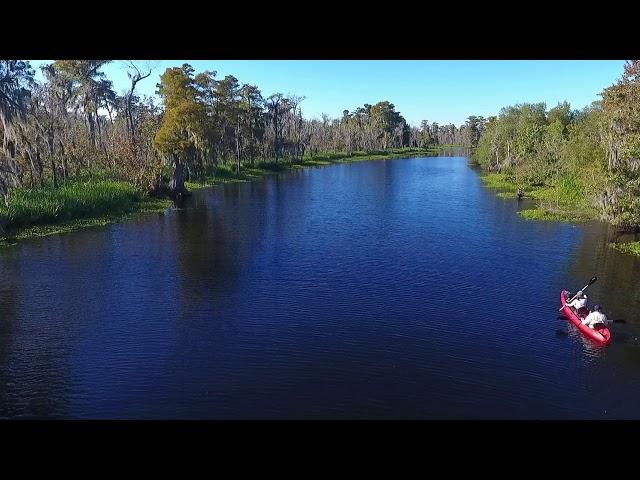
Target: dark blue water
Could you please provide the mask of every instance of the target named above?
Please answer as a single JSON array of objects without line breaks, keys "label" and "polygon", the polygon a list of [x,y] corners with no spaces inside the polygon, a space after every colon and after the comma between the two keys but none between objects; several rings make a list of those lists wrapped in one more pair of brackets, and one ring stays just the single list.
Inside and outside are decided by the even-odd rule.
[{"label": "dark blue water", "polygon": [[[405,418],[465,419],[470,418],[640,418],[640,288],[640,261],[607,248],[608,230],[599,223],[584,226],[526,221],[517,216],[518,202],[497,198],[461,156],[366,162],[290,172],[260,181],[198,191],[183,208],[95,230],[31,241],[0,252],[0,418],[205,418],[210,419]],[[607,315],[627,322],[612,325],[613,343],[604,349],[594,347],[557,316],[560,290],[581,288],[594,273],[600,278],[586,293],[604,305]]]}]

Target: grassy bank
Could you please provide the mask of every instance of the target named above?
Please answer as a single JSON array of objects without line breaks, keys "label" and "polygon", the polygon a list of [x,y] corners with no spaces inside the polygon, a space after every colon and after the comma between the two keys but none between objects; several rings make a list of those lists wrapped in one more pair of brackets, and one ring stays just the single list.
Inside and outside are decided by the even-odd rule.
[{"label": "grassy bank", "polygon": [[79,230],[91,227],[104,225],[125,219],[135,214],[145,212],[162,211],[170,205],[170,201],[151,198],[135,187],[125,182],[103,179],[68,182],[58,188],[33,189],[17,189],[12,192],[8,208],[0,205],[0,247],[12,245],[20,240]]},{"label": "grassy bank", "polygon": [[627,243],[611,243],[610,246],[615,249],[623,253],[640,256],[640,242],[629,242]]},{"label": "grassy bank", "polygon": [[[8,208],[0,205],[0,248],[14,245],[20,240],[70,232],[117,222],[139,213],[163,211],[171,205],[171,201],[152,198],[129,183],[112,180],[98,174],[86,179],[68,182],[57,188],[31,189],[17,189],[12,191]],[[234,165],[222,165],[216,170],[216,175],[199,182],[185,182],[189,190],[228,183],[250,181],[260,179],[268,175],[293,169],[370,160],[401,158],[422,155],[435,155],[445,147],[435,147],[430,149],[414,149],[410,148],[373,152],[337,153],[306,157],[298,161],[262,161],[251,165],[247,163],[241,165],[240,173],[236,173]]]},{"label": "grassy bank", "polygon": [[250,181],[259,179],[271,174],[279,173],[287,170],[311,167],[316,167],[342,163],[350,163],[371,160],[381,160],[403,158],[413,156],[434,155],[449,147],[442,146],[428,149],[405,148],[386,151],[368,152],[336,153],[311,156],[306,156],[297,161],[283,160],[277,162],[273,161],[266,161],[256,162],[252,165],[248,163],[241,163],[240,173],[236,173],[234,165],[227,164],[219,166],[214,176],[208,177],[202,181],[190,181],[184,183],[190,190],[229,183]]},{"label": "grassy bank", "polygon": [[594,207],[590,205],[580,185],[575,178],[568,176],[558,178],[554,185],[535,186],[518,183],[512,176],[502,173],[489,173],[481,177],[486,187],[498,190],[497,195],[503,198],[517,198],[517,193],[520,188],[526,197],[536,200],[535,208],[521,210],[519,213],[523,218],[531,220],[562,221],[576,223],[583,222],[597,218],[598,213]]},{"label": "grassy bank", "polygon": [[[518,212],[522,217],[529,220],[558,221],[577,223],[598,219],[598,212],[593,206],[589,205],[579,184],[572,178],[560,178],[554,186],[519,186],[512,177],[506,174],[489,173],[481,177],[486,187],[497,190],[497,195],[503,198],[517,198],[517,193],[520,187],[524,192],[526,197],[536,200],[536,207],[529,209],[523,209]],[[630,242],[626,243],[610,243],[611,247],[623,253],[640,256],[640,242]]]}]

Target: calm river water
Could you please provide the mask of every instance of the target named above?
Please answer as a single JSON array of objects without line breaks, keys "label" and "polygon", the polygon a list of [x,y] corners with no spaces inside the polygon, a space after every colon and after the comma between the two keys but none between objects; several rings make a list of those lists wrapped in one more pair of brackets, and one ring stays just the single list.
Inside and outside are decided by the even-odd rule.
[{"label": "calm river water", "polygon": [[[607,247],[608,229],[602,224],[579,225],[524,221],[516,213],[524,204],[499,198],[483,186],[478,173],[460,156],[364,162],[288,172],[259,181],[197,191],[182,208],[99,229],[34,240],[0,252],[0,418],[285,419],[530,419],[591,419],[640,418],[640,261]],[[588,289],[589,300],[602,303],[608,317],[627,321],[612,325],[612,344],[602,349],[593,346],[557,315],[561,288],[576,290],[595,274],[600,279]]]}]

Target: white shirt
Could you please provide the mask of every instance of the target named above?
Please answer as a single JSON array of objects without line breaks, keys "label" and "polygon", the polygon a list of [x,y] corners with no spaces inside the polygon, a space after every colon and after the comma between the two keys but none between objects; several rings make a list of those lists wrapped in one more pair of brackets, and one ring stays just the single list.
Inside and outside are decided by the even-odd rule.
[{"label": "white shirt", "polygon": [[600,323],[607,325],[608,321],[607,316],[602,313],[598,311],[593,311],[583,320],[583,324],[593,328],[593,325]]},{"label": "white shirt", "polygon": [[587,302],[587,296],[585,295],[584,294],[582,298],[578,298],[574,300],[570,303],[568,305],[578,309],[586,306]]}]

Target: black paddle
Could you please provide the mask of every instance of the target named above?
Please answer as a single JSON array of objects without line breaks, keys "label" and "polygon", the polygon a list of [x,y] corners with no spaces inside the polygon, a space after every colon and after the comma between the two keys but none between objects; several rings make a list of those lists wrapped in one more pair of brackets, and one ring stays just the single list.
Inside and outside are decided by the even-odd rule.
[{"label": "black paddle", "polygon": [[[591,285],[597,281],[597,276],[595,276],[591,278],[586,286],[585,286],[580,290],[583,292]],[[559,311],[562,311],[563,309],[566,305],[571,303],[578,295],[577,292],[573,297],[560,308]]]}]

